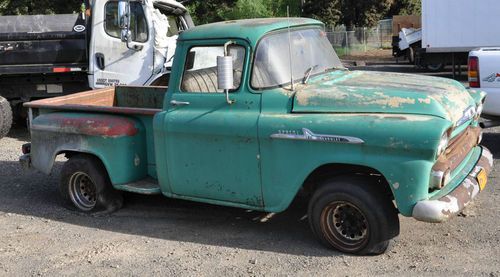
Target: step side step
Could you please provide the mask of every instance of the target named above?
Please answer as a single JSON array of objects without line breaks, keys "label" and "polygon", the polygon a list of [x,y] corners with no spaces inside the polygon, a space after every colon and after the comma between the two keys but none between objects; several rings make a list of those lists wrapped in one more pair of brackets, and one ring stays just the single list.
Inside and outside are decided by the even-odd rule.
[{"label": "step side step", "polygon": [[122,185],[115,186],[116,189],[124,191],[136,193],[140,194],[151,195],[161,194],[161,189],[159,185],[157,180],[152,178],[145,178],[147,179],[139,180],[139,181],[126,184]]}]

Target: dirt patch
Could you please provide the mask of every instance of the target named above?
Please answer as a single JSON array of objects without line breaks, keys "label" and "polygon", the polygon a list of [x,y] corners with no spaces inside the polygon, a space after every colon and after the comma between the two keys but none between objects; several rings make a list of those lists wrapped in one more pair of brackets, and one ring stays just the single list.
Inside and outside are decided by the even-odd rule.
[{"label": "dirt patch", "polygon": [[[498,162],[491,176],[489,185],[476,202],[461,215],[444,224],[426,224],[407,218],[401,218],[401,233],[386,254],[370,257],[350,256],[326,249],[316,242],[305,218],[305,203],[296,203],[290,210],[277,215],[265,222],[260,222],[265,214],[242,210],[167,199],[163,197],[152,197],[129,194],[125,196],[125,207],[112,215],[104,217],[91,217],[65,209],[58,196],[58,174],[63,160],[56,162],[56,170],[52,176],[22,171],[18,163],[21,145],[30,139],[25,130],[15,129],[8,137],[0,140],[0,276],[106,275],[211,276],[333,276],[400,275],[465,276],[500,276],[500,195]],[[485,134],[484,141],[490,147],[496,158],[500,157],[499,129]]]},{"label": "dirt patch", "polygon": [[397,60],[392,56],[392,50],[390,49],[372,49],[374,50],[369,50],[366,52],[355,52],[349,55],[342,56],[342,60],[353,61],[368,61],[366,62],[373,61],[393,61]]}]

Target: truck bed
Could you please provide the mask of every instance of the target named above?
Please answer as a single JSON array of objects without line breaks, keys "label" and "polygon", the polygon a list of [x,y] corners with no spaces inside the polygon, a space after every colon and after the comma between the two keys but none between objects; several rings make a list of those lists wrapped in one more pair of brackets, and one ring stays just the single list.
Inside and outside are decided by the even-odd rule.
[{"label": "truck bed", "polygon": [[164,97],[168,87],[145,87],[119,86],[83,92],[61,97],[51,98],[34,101],[24,104],[25,107],[36,109],[62,110],[91,112],[101,112],[113,114],[154,115],[162,110]]},{"label": "truck bed", "polygon": [[[55,148],[61,145],[69,146],[73,149],[81,149],[88,146],[88,143],[80,145],[83,136],[87,142],[93,142],[95,149],[104,146],[104,151],[111,151],[115,146],[126,150],[115,152],[112,155],[122,155],[121,160],[133,160],[137,157],[146,162],[141,163],[141,169],[135,167],[126,173],[110,176],[115,185],[127,185],[122,189],[130,191],[134,190],[143,193],[157,193],[158,189],[153,182],[142,180],[146,178],[157,179],[154,142],[153,119],[155,114],[162,111],[164,97],[167,91],[167,87],[136,87],[124,86],[87,91],[66,96],[51,98],[25,103],[24,106],[30,108],[31,136],[32,140],[35,144],[48,140],[53,142],[44,146],[53,148],[54,153],[58,152]],[[52,163],[44,159],[51,158],[42,153],[45,150],[34,147],[32,151],[42,151],[36,155],[40,159],[35,161],[42,172],[50,172]],[[135,145],[134,149],[130,152],[129,145]],[[126,131],[134,129],[132,133]],[[111,167],[116,165],[106,164]],[[141,129],[141,133],[136,132]]]}]

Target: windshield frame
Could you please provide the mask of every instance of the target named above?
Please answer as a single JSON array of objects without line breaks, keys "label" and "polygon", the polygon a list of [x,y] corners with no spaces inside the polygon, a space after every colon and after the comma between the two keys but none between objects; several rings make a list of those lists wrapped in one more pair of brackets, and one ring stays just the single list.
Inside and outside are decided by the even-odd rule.
[{"label": "windshield frame", "polygon": [[[249,87],[253,90],[257,92],[261,92],[265,90],[269,90],[279,88],[284,88],[288,86],[291,86],[292,82],[291,80],[285,83],[277,85],[264,87],[254,87],[253,84],[254,72],[256,60],[257,55],[256,54],[259,48],[262,41],[269,36],[278,34],[303,30],[311,30],[316,29],[324,32],[324,28],[320,26],[316,25],[307,25],[301,26],[291,28],[290,30],[286,28],[272,31],[267,33],[258,40],[256,44],[252,59],[251,70],[249,71],[250,75],[249,81]],[[323,72],[318,72],[310,75],[310,78],[323,74],[331,71],[327,70]],[[295,84],[302,84],[302,77],[296,79],[294,79],[293,82]],[[347,68],[343,67],[341,68],[333,68],[329,69],[347,70]],[[338,56],[334,48],[334,53]]]}]

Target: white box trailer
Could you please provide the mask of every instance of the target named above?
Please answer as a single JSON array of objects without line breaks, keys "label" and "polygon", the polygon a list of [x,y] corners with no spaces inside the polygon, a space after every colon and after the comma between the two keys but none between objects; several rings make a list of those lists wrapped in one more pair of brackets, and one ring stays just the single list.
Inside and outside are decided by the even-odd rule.
[{"label": "white box trailer", "polygon": [[422,0],[421,30],[422,40],[413,41],[408,49],[401,49],[400,46],[405,34],[400,32],[399,37],[395,37],[393,56],[406,56],[419,67],[426,67],[431,70],[440,70],[446,65],[453,65],[455,75],[457,68],[460,73],[461,65],[467,64],[468,52],[478,47],[493,47],[500,46],[500,0]]},{"label": "white box trailer", "polygon": [[500,46],[500,1],[496,0],[422,0],[422,48],[431,53],[456,52],[468,52],[473,49],[479,47]]}]

